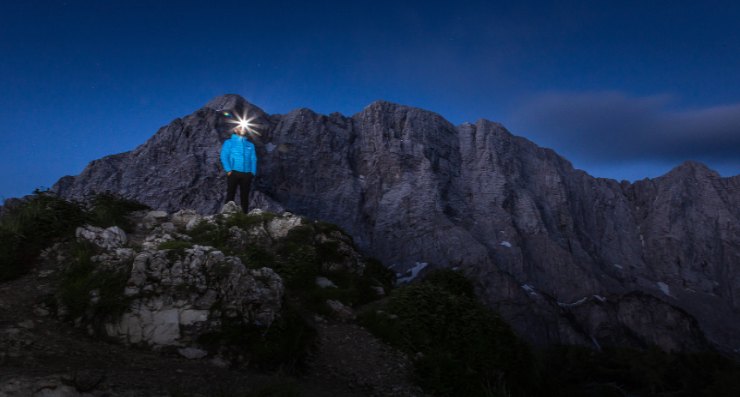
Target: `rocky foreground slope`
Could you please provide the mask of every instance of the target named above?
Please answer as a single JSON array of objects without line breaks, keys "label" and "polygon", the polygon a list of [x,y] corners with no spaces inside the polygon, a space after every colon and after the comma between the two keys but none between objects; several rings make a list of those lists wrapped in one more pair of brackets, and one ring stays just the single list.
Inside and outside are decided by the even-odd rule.
[{"label": "rocky foreground slope", "polygon": [[410,383],[412,363],[405,354],[381,341],[354,322],[353,304],[376,300],[389,293],[389,284],[375,277],[372,269],[382,269],[357,253],[350,238],[335,227],[285,213],[279,215],[255,210],[247,216],[232,202],[218,215],[202,216],[189,209],[171,213],[160,211],[139,211],[130,216],[135,225],[128,233],[118,226],[98,227],[87,224],[76,228],[75,238],[65,239],[44,250],[30,272],[17,279],[0,283],[0,396],[260,396],[264,395],[357,396],[424,396],[419,387]]},{"label": "rocky foreground slope", "polygon": [[320,115],[303,108],[284,115],[269,115],[236,94],[216,98],[191,115],[172,121],[136,150],[95,160],[79,175],[61,178],[52,189],[67,198],[80,198],[92,192],[111,191],[169,212],[188,207],[204,213],[215,213],[225,194],[225,179],[217,158],[220,146],[230,133],[220,109],[247,114],[260,124],[258,176],[251,205],[275,212],[285,210],[334,223],[348,231],[363,251],[398,269],[427,265],[460,268],[477,280],[479,292],[518,332],[536,343],[636,346],[655,344],[669,350],[699,350],[713,347],[725,352],[740,352],[740,176],[724,178],[700,164],[688,161],[662,177],[630,183],[591,177],[552,151],[509,133],[503,126],[486,120],[454,126],[435,113],[385,102],[376,102],[349,118],[340,114]]}]

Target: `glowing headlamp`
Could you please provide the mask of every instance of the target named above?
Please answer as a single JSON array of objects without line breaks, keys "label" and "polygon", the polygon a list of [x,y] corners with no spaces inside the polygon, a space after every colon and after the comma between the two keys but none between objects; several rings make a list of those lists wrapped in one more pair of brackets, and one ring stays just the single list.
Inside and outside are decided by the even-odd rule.
[{"label": "glowing headlamp", "polygon": [[258,125],[251,122],[256,118],[254,117],[248,118],[248,116],[245,112],[244,116],[234,115],[228,112],[223,112],[224,115],[231,118],[228,122],[236,125],[234,129],[243,132],[252,133],[250,134],[260,135],[254,128]]}]

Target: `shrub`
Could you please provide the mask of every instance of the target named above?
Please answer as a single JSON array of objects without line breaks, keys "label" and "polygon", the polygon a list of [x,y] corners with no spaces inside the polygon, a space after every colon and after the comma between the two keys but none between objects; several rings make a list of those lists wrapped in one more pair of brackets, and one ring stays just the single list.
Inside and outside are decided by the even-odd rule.
[{"label": "shrub", "polygon": [[[128,278],[128,266],[123,266],[119,269],[103,267],[93,262],[91,258],[98,252],[99,248],[88,242],[75,242],[69,247],[70,260],[63,272],[58,291],[59,299],[67,308],[69,318],[87,317],[95,325],[100,325],[106,320],[115,319],[128,309],[131,300],[123,294]],[[91,291],[97,291],[98,297],[96,303],[91,300]]]},{"label": "shrub", "polygon": [[130,222],[126,217],[130,212],[148,207],[141,204],[107,193],[94,196],[90,201],[91,205],[89,212],[79,203],[65,200],[50,192],[37,190],[30,198],[8,209],[0,221],[0,281],[12,279],[26,273],[43,249],[49,246],[56,240],[74,237],[75,228],[87,223],[103,227],[117,225],[130,230]]},{"label": "shrub", "polygon": [[378,260],[374,258],[368,258],[366,264],[364,274],[366,278],[375,282],[381,286],[387,291],[393,290],[396,280],[396,273],[384,265]]},{"label": "shrub", "polygon": [[290,242],[281,245],[277,250],[277,259],[275,263],[274,269],[283,279],[288,287],[293,288],[304,288],[312,286],[321,269],[321,264],[318,259],[315,248],[311,245]]},{"label": "shrub", "polygon": [[41,250],[50,245],[56,239],[73,236],[75,229],[86,222],[87,214],[79,204],[66,201],[48,192],[43,192],[36,190],[34,195],[24,202],[9,209],[0,221],[0,281],[12,279],[28,272]]},{"label": "shrub", "polygon": [[280,317],[268,327],[245,324],[237,320],[224,317],[221,331],[202,335],[197,341],[212,350],[217,349],[221,346],[227,346],[233,351],[239,352],[247,357],[250,366],[263,370],[279,370],[289,373],[301,373],[305,368],[306,360],[315,345],[317,333],[302,316],[297,308],[285,301]]},{"label": "shrub", "polygon": [[464,277],[452,271],[442,271],[427,281],[397,289],[380,312],[371,310],[361,317],[361,321],[372,331],[385,340],[415,356],[415,376],[419,384],[427,391],[440,396],[465,395],[484,395],[492,393],[510,393],[517,395],[524,392],[533,376],[533,361],[528,347],[516,337],[507,324],[475,299],[470,285]]},{"label": "shrub", "polygon": [[211,246],[226,253],[229,251],[226,245],[229,235],[228,229],[222,226],[217,223],[215,224],[207,222],[201,222],[186,233],[191,237],[194,244],[209,246]]},{"label": "shrub", "polygon": [[131,232],[134,226],[132,222],[127,216],[134,211],[150,209],[150,207],[136,201],[124,198],[118,195],[110,193],[102,193],[94,196],[90,201],[91,206],[90,211],[90,223],[96,226],[103,227],[119,226],[127,232]]},{"label": "shrub", "polygon": [[158,250],[174,250],[183,251],[186,249],[192,248],[193,244],[192,242],[180,240],[169,240],[171,241],[166,241],[158,245]]},{"label": "shrub", "polygon": [[247,267],[254,268],[259,268],[264,267],[275,268],[275,256],[264,248],[254,245],[248,245],[244,251],[238,255],[238,256]]}]

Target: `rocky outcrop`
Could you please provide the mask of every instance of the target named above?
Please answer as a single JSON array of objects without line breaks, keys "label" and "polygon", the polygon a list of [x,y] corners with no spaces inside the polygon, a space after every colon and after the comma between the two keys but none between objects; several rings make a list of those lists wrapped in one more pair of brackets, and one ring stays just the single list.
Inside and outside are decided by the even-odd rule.
[{"label": "rocky outcrop", "polygon": [[[239,258],[227,255],[212,247],[189,244],[190,237],[177,231],[194,222],[214,222],[213,216],[205,218],[191,211],[180,211],[172,215],[162,211],[152,211],[143,215],[138,224],[139,229],[149,230],[140,245],[133,248],[122,248],[120,242],[127,240],[125,232],[116,227],[105,229],[88,226],[77,228],[77,239],[89,241],[103,250],[91,258],[97,268],[127,272],[128,278],[125,290],[119,292],[127,297],[127,308],[121,315],[106,319],[103,329],[106,335],[125,343],[160,348],[179,348],[182,355],[191,358],[200,358],[206,355],[206,351],[199,348],[198,341],[202,335],[220,332],[224,319],[267,329],[280,315],[284,290],[282,279],[270,268],[247,268]],[[100,292],[90,291],[91,306],[95,304]],[[170,219],[177,222],[182,228],[178,230]],[[165,245],[173,242],[181,245]]]},{"label": "rocky outcrop", "polygon": [[279,314],[282,302],[283,284],[279,276],[269,268],[247,269],[238,258],[226,256],[221,252],[208,247],[195,246],[185,250],[183,256],[173,260],[168,250],[144,251],[135,257],[126,292],[133,300],[128,311],[116,323],[108,324],[106,328],[108,335],[132,344],[144,344],[157,346],[188,346],[197,342],[198,336],[220,330],[222,315],[240,320],[245,324],[251,324],[268,328]]},{"label": "rocky outcrop", "polygon": [[[338,114],[320,115],[303,108],[284,115],[269,115],[234,94],[216,98],[201,109],[160,129],[150,140],[133,151],[93,161],[79,176],[62,178],[53,189],[66,198],[79,198],[93,191],[109,190],[169,212],[189,207],[203,213],[214,213],[222,204],[226,184],[217,158],[221,142],[229,136],[220,108],[254,116],[262,134],[256,140],[259,157],[259,176],[254,184],[253,207],[294,213],[335,223],[349,232],[360,249],[403,271],[417,263],[427,263],[432,267],[459,267],[476,280],[484,301],[498,310],[523,335],[537,343],[575,343],[593,345],[639,345],[654,343],[667,349],[699,349],[707,343],[729,353],[740,348],[740,274],[740,177],[722,178],[699,163],[687,162],[660,178],[630,183],[591,177],[555,153],[509,133],[503,126],[486,120],[454,126],[435,113],[385,102],[375,102],[351,118]],[[589,304],[576,308],[557,304],[577,302],[585,298]],[[605,298],[607,305],[592,301],[595,295]],[[663,330],[659,339],[654,329]]]}]

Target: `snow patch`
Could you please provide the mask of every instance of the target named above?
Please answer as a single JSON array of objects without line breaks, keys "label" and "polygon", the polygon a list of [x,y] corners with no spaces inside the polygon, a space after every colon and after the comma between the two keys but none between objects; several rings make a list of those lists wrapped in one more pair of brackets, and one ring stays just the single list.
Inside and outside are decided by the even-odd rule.
[{"label": "snow patch", "polygon": [[603,303],[607,301],[608,300],[604,297],[599,295],[593,295],[593,298]]},{"label": "snow patch", "polygon": [[588,300],[588,297],[584,297],[572,303],[557,302],[558,305],[562,307],[574,307],[582,304]]},{"label": "snow patch", "polygon": [[509,248],[513,247],[512,246],[512,244],[510,242],[506,241],[501,241],[499,245]]},{"label": "snow patch", "polygon": [[613,264],[614,267],[619,269],[623,269],[623,266],[622,266],[618,264]]},{"label": "snow patch", "polygon": [[416,264],[404,274],[408,274],[408,276],[401,277],[403,274],[397,274],[397,284],[406,283],[410,282],[415,279],[422,270],[428,266],[428,263],[424,262],[416,262]]},{"label": "snow patch", "polygon": [[268,153],[271,153],[277,146],[274,144],[270,142],[265,145],[265,147]]},{"label": "snow patch", "polygon": [[534,287],[528,284],[525,284],[521,285],[522,290],[523,289],[528,293],[533,296],[537,296],[537,293]]},{"label": "snow patch", "polygon": [[666,295],[672,297],[670,290],[670,288],[666,283],[662,282],[656,282],[657,287]]}]

